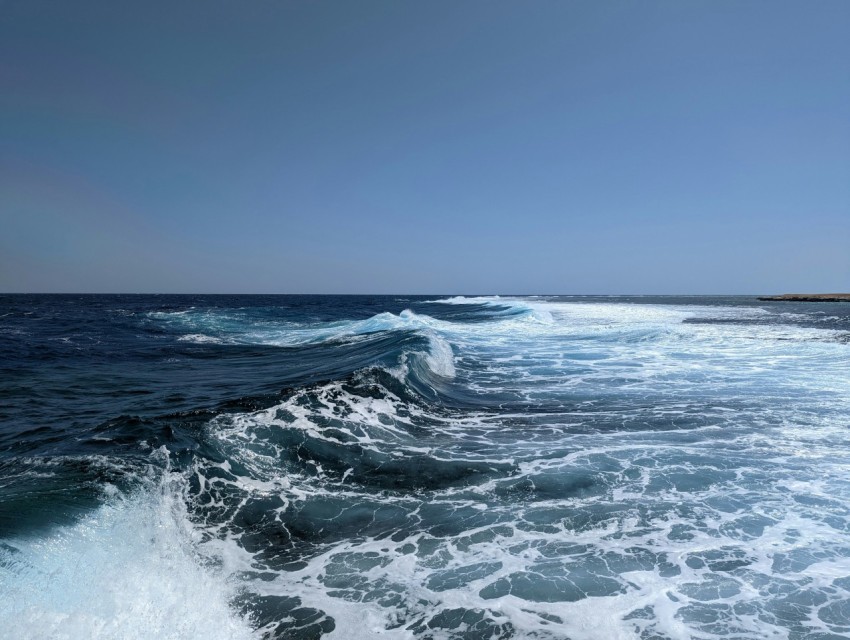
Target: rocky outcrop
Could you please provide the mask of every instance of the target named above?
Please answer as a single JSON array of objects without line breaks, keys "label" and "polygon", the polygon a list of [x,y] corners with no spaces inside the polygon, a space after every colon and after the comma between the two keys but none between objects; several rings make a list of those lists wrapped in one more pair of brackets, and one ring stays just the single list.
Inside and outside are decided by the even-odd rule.
[{"label": "rocky outcrop", "polygon": [[850,293],[835,293],[831,294],[784,294],[776,296],[760,296],[757,300],[768,301],[786,301],[809,302],[838,302],[845,301],[850,302]]}]

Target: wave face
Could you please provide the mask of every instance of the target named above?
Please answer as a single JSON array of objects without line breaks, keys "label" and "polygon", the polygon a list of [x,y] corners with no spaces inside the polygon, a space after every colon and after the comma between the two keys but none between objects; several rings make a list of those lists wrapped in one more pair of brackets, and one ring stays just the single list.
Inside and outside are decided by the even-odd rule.
[{"label": "wave face", "polygon": [[762,303],[746,298],[147,296],[2,296],[0,304],[0,612],[5,632],[16,638],[536,638],[541,639],[836,638],[850,635],[850,305],[839,303]]}]

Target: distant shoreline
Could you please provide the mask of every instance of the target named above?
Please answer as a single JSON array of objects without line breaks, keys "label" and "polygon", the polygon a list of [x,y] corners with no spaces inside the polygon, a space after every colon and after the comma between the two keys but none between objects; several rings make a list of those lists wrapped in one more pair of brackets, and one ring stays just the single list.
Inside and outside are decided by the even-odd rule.
[{"label": "distant shoreline", "polygon": [[759,296],[757,300],[766,301],[786,301],[809,302],[839,302],[846,301],[850,302],[850,293],[835,293],[831,294],[784,294],[776,296]]}]

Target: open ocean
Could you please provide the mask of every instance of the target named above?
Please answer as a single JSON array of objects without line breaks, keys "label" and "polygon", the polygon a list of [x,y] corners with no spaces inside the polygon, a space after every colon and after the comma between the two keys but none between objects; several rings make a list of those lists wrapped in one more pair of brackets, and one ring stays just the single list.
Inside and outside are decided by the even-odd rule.
[{"label": "open ocean", "polygon": [[751,297],[524,297],[1,295],[0,300],[0,638],[205,638],[621,639],[834,639],[850,637],[850,303],[762,303]]}]

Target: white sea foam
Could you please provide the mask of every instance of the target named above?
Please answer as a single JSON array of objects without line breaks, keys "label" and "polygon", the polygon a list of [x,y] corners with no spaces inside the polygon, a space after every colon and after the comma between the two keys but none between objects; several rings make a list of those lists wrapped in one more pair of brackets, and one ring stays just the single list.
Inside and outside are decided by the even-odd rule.
[{"label": "white sea foam", "polygon": [[2,637],[20,639],[137,639],[164,638],[176,640],[200,638],[231,640],[253,637],[252,626],[231,608],[229,602],[234,593],[233,586],[196,551],[197,534],[186,518],[181,484],[164,481],[160,487],[128,495],[115,494],[100,507],[72,525],[59,527],[44,535],[7,539],[0,551],[0,616]]},{"label": "white sea foam", "polygon": [[202,344],[225,344],[224,340],[218,337],[201,334],[186,334],[177,339],[182,342],[190,342]]},{"label": "white sea foam", "polygon": [[[356,321],[240,334],[240,340],[323,341],[389,330],[415,330],[429,341],[422,359],[432,371],[483,397],[499,394],[490,410],[455,412],[410,404],[364,377],[298,391],[270,410],[216,417],[207,434],[227,455],[226,463],[198,462],[193,471],[202,508],[214,513],[264,507],[272,541],[313,522],[319,532],[351,522],[352,529],[304,551],[301,565],[281,570],[262,554],[248,551],[235,520],[195,517],[195,526],[208,536],[178,558],[194,589],[212,574],[214,590],[205,600],[220,628],[232,623],[241,634],[245,624],[227,608],[229,576],[256,595],[297,598],[300,606],[327,613],[336,621],[329,638],[464,638],[479,621],[521,638],[734,638],[841,637],[850,633],[850,585],[846,533],[850,525],[846,417],[850,411],[850,374],[847,345],[829,341],[835,331],[784,323],[761,323],[763,309],[460,297],[439,303],[488,305],[512,310],[477,323],[452,323],[408,311]],[[454,465],[492,469],[469,482],[448,482],[429,490],[396,491],[368,485],[396,461],[442,472]],[[219,558],[220,569],[202,569],[204,556]],[[450,620],[457,610],[472,612],[467,620]],[[164,573],[154,552],[153,575]],[[177,597],[166,590],[166,609]],[[397,520],[381,531],[382,518]]]},{"label": "white sea foam", "polygon": [[435,334],[429,334],[429,341],[430,348],[426,360],[429,367],[434,373],[444,377],[451,378],[456,375],[456,370],[454,362],[454,358],[451,346],[446,340]]}]

